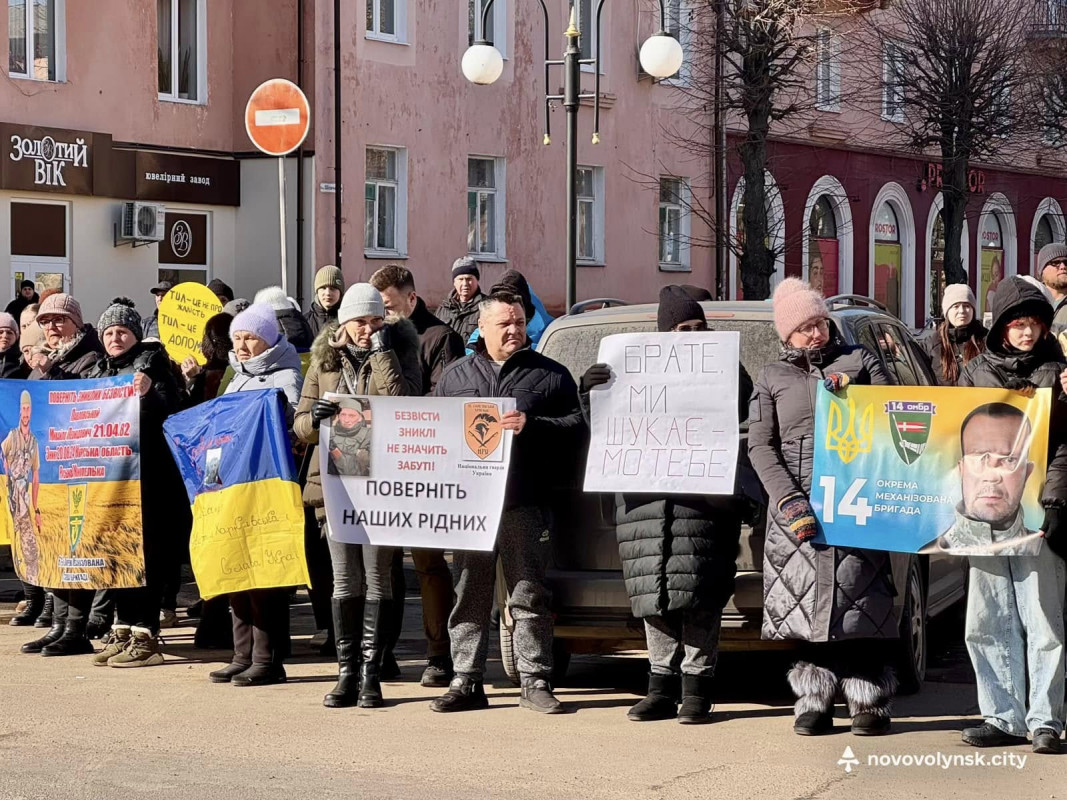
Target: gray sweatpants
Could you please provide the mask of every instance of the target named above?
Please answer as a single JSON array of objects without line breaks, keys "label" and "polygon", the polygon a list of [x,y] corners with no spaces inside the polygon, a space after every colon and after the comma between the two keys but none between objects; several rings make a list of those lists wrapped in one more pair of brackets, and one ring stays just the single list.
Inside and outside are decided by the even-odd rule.
[{"label": "gray sweatpants", "polygon": [[646,617],[644,621],[651,672],[658,675],[684,674],[710,677],[714,675],[717,659],[722,612],[684,610],[669,613],[663,616]]},{"label": "gray sweatpants", "polygon": [[493,605],[497,558],[499,558],[509,593],[508,605],[515,624],[513,638],[519,672],[523,678],[532,677],[548,678],[552,670],[553,625],[548,606],[549,595],[544,578],[549,545],[546,514],[538,507],[522,507],[503,512],[494,552],[458,551],[454,553],[453,566],[456,600],[448,625],[455,673],[478,681],[482,680],[488,651],[490,614]]}]

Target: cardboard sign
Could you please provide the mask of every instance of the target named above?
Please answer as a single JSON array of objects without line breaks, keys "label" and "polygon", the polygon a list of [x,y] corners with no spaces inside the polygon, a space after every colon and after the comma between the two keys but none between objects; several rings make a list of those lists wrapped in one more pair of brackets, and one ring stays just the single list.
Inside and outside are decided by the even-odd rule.
[{"label": "cardboard sign", "polygon": [[191,355],[201,366],[207,362],[201,347],[206,324],[209,319],[222,311],[222,306],[215,294],[204,285],[193,282],[185,282],[174,287],[164,296],[159,309],[159,328],[161,340],[170,358],[179,364]]}]

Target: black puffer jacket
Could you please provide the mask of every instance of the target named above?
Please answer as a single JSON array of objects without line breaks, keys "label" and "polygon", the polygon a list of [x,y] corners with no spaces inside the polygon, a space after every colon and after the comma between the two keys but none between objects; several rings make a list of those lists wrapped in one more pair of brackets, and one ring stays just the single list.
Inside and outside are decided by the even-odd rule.
[{"label": "black puffer jacket", "polygon": [[762,632],[763,639],[794,639],[817,642],[859,638],[891,638],[898,635],[889,553],[881,551],[831,547],[798,542],[776,508],[781,499],[798,490],[810,496],[814,454],[814,430],[817,387],[829,373],[846,373],[858,385],[881,385],[890,383],[879,360],[864,348],[845,344],[832,327],[830,344],[815,352],[785,348],[778,361],[764,366],[757,380],[749,415],[749,457],[769,496],[763,570],[764,582],[764,614]]},{"label": "black puffer jacket", "polygon": [[1052,308],[1040,290],[1016,276],[999,283],[992,302],[993,319],[987,342],[988,350],[974,359],[965,367],[960,377],[959,386],[971,387],[1020,389],[1031,385],[1041,388],[1052,388],[1054,397],[1049,427],[1049,460],[1042,501],[1045,506],[1067,506],[1067,401],[1061,398],[1059,375],[1067,366],[1062,351],[1050,333],[1029,352],[1016,351],[1004,341],[1004,329],[1009,322],[1021,316],[1036,315],[1050,327],[1053,317]]},{"label": "black puffer jacket", "polygon": [[947,386],[957,385],[959,381],[953,382],[942,372],[942,357],[943,347],[941,335],[941,325],[948,326],[948,338],[957,367],[957,374],[963,373],[964,361],[964,345],[973,337],[977,342],[984,343],[988,332],[979,320],[975,319],[968,325],[961,327],[952,326],[944,322],[930,330],[924,335],[917,342],[927,357],[933,372],[940,385]]},{"label": "black puffer jacket", "polygon": [[307,322],[312,333],[313,337],[317,337],[322,330],[332,323],[336,322],[339,304],[335,304],[333,308],[326,310],[316,300],[312,304],[305,316]]},{"label": "black puffer jacket", "polygon": [[449,325],[460,337],[463,343],[468,342],[474,331],[478,326],[479,306],[486,296],[479,290],[471,299],[464,303],[460,302],[454,289],[447,299],[440,304],[435,313],[437,318]]},{"label": "black puffer jacket", "polygon": [[28,378],[32,380],[66,380],[86,378],[95,368],[96,364],[103,356],[103,347],[95,330],[87,324],[74,340],[62,346],[56,355],[52,355],[52,364],[45,374],[39,369],[34,369]]},{"label": "black puffer jacket", "polygon": [[7,350],[0,354],[0,379],[7,378],[24,379],[28,373],[22,360],[19,341],[17,338],[13,345]]},{"label": "black puffer jacket", "polygon": [[432,393],[445,367],[465,354],[464,343],[452,328],[429,312],[423,300],[418,297],[416,307],[409,319],[417,330],[420,341],[420,359],[423,375],[423,394],[428,395]]},{"label": "black puffer jacket", "polygon": [[306,351],[310,349],[315,337],[307,320],[294,308],[275,311],[277,321],[282,332],[291,344],[299,351]]},{"label": "black puffer jacket", "polygon": [[527,414],[526,427],[514,438],[505,501],[507,509],[528,505],[547,506],[553,498],[553,491],[569,484],[573,468],[587,440],[587,430],[580,408],[577,386],[567,369],[557,362],[527,347],[511,355],[498,370],[486,353],[482,342],[477,342],[475,353],[454,362],[446,368],[434,391],[434,397],[513,397],[516,401],[516,409]]},{"label": "black puffer jacket", "polygon": [[[625,583],[635,617],[661,616],[670,611],[686,610],[721,611],[733,593],[741,523],[740,501],[730,496],[619,494],[616,498],[616,532]],[[742,365],[739,383],[739,420],[746,418],[754,384]]]}]

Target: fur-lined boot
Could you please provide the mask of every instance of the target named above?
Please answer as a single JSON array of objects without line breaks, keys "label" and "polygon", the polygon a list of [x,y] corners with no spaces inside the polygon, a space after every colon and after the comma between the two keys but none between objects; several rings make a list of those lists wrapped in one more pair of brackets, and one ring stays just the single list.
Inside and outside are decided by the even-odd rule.
[{"label": "fur-lined boot", "polygon": [[791,688],[797,698],[794,708],[795,715],[794,730],[798,735],[823,735],[832,731],[834,702],[838,686],[838,678],[831,670],[805,662],[797,662],[789,672],[787,676]]}]

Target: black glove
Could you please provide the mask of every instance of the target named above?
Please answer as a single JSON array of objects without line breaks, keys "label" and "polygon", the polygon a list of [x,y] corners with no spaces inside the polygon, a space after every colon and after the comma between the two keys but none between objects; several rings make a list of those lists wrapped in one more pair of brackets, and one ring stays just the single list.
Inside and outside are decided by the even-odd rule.
[{"label": "black glove", "polygon": [[1005,388],[1019,393],[1027,397],[1032,398],[1038,387],[1030,381],[1019,378],[1012,378],[1005,382]]},{"label": "black glove", "polygon": [[392,350],[392,330],[390,326],[385,326],[371,334],[371,352],[382,352]]},{"label": "black glove", "polygon": [[1042,528],[1043,535],[1049,548],[1060,557],[1067,560],[1067,509],[1054,506],[1045,509],[1045,518]]},{"label": "black glove", "polygon": [[611,379],[612,375],[611,369],[609,365],[602,363],[596,363],[587,369],[580,379],[580,391],[587,392],[594,387],[608,383]]},{"label": "black glove", "polygon": [[322,399],[318,399],[313,405],[311,410],[312,426],[315,430],[319,428],[323,420],[331,418],[339,411],[340,407],[338,403]]}]

